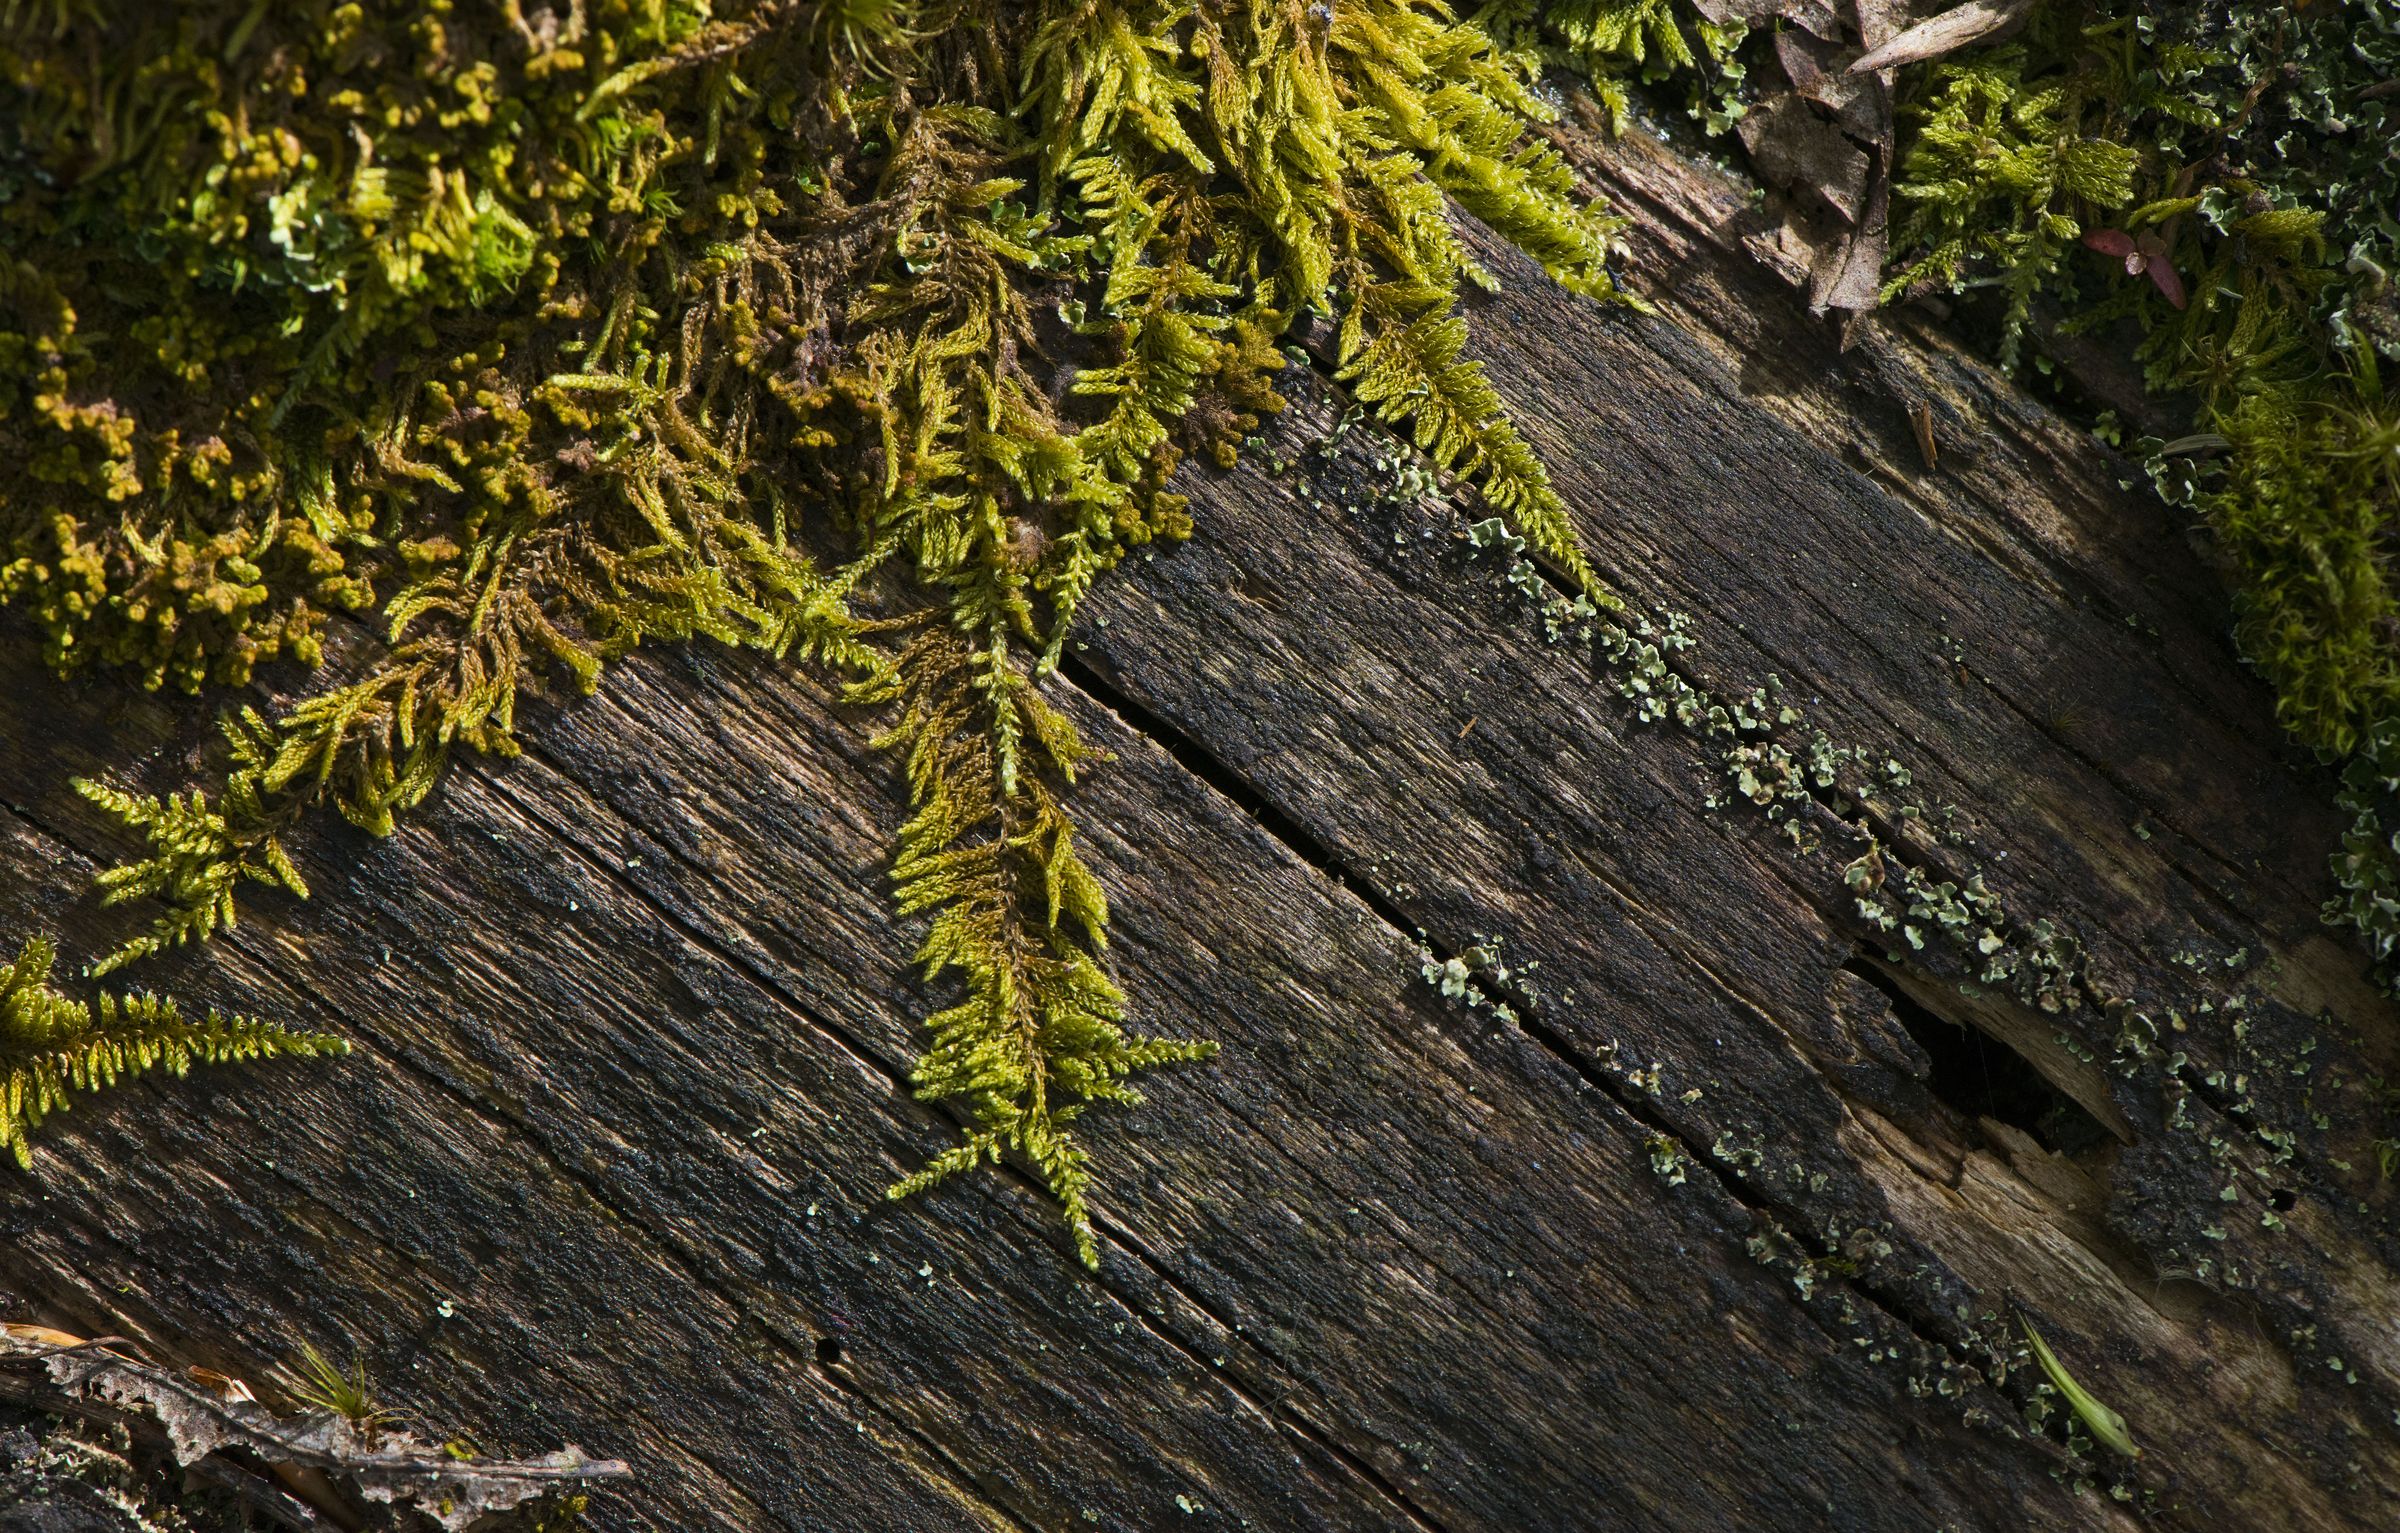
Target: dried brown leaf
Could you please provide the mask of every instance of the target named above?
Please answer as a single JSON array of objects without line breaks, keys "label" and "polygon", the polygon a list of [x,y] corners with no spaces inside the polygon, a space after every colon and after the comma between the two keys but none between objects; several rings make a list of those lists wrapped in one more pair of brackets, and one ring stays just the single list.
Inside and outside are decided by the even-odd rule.
[{"label": "dried brown leaf", "polygon": [[1869,155],[1793,93],[1771,97],[1740,120],[1737,131],[1758,174],[1771,185],[1814,196],[1849,226],[1857,223],[1864,204],[1871,164]]},{"label": "dried brown leaf", "polygon": [[[1945,55],[1990,36],[2022,20],[2037,0],[1969,0],[1963,4],[1901,31],[1885,40],[1867,37],[1871,50],[1849,66],[1850,73],[1859,74],[1886,71]],[[1863,24],[1866,6],[1861,6]]]},{"label": "dried brown leaf", "polygon": [[1888,238],[1889,196],[1889,169],[1878,164],[1869,176],[1866,207],[1851,238],[1825,255],[1811,275],[1810,305],[1817,310],[1830,309],[1858,313],[1878,307]]},{"label": "dried brown leaf", "polygon": [[1817,36],[1831,40],[1840,38],[1842,30],[1838,10],[1831,0],[1694,0],[1694,8],[1708,21],[1720,25],[1736,21],[1753,26],[1770,21],[1781,20]]},{"label": "dried brown leaf", "polygon": [[1787,28],[1776,35],[1775,50],[1784,74],[1801,98],[1822,109],[1844,131],[1863,144],[1879,143],[1890,133],[1888,93],[1879,77],[1847,74],[1847,61],[1856,50],[1853,44],[1826,42]]},{"label": "dried brown leaf", "polygon": [[1910,0],[1852,0],[1851,10],[1855,34],[1861,47],[1870,50],[1878,48],[1909,26]]}]

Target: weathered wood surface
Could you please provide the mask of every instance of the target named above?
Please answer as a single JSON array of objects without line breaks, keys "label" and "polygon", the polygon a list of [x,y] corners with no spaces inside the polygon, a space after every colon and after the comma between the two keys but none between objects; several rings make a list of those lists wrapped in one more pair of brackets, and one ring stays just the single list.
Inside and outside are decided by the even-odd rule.
[{"label": "weathered wood surface", "polygon": [[[1845,355],[1803,311],[1741,190],[1642,139],[1612,148],[1565,136],[1639,220],[1631,279],[1662,314],[1594,313],[1494,250],[1507,289],[1472,316],[1484,354],[1623,591],[1694,619],[1693,672],[1737,691],[1775,674],[1826,728],[1905,765],[2018,915],[2071,926],[2110,992],[2186,1011],[2193,1132],[2168,1131],[2157,1085],[2080,1063],[2051,1027],[1893,971],[1838,880],[1841,802],[1804,858],[1752,811],[1703,812],[1714,764],[1688,736],[1636,723],[1587,652],[1545,643],[1530,607],[1460,535],[1476,508],[1412,492],[1405,451],[1305,375],[1263,461],[1191,482],[1197,537],[1129,570],[1097,605],[1058,699],[1116,758],[1076,795],[1085,840],[1118,911],[1112,960],[1149,1028],[1221,1039],[1218,1061],[1155,1079],[1148,1107],[1089,1122],[1103,1178],[1101,1274],[1084,1274],[1028,1182],[987,1177],[896,1208],[880,1192],[951,1131],[902,1084],[926,996],[882,887],[896,773],[818,680],[722,651],[639,656],[594,700],[537,709],[526,760],[470,764],[389,843],[329,827],[304,855],[314,903],[261,901],[233,936],[144,980],[352,1037],[349,1061],[135,1086],[56,1120],[30,1177],[0,1177],[0,1283],[22,1312],[250,1375],[307,1340],[367,1357],[400,1405],[513,1450],[568,1440],[634,1462],[639,1482],[598,1501],[600,1527],[833,1529],[2378,1528],[2400,1498],[2400,1288],[2371,1077],[2392,1075],[2400,1039],[2357,954],[2315,923],[2335,828],[2328,780],[2277,741],[2265,692],[2231,658],[2224,602],[2173,521],[2115,484],[2122,465],[1937,337],[1896,319]],[[116,842],[64,783],[137,747],[154,783],[179,782],[208,736],[205,708],[50,682],[16,635],[0,653],[0,930],[49,927],[89,954],[123,929],[86,891]],[[2025,1381],[1982,1378],[1967,1327],[2005,1338],[2017,1300],[2149,1451],[2120,1477],[2024,1427]],[[1493,936],[1539,997],[1514,1024],[1443,998],[1419,970]],[[1987,1084],[2043,1100],[2005,1036],[2102,1124],[2054,1155]],[[2268,1164],[2231,1102],[2283,1123],[2329,1122],[2225,1204],[2226,1162]],[[1933,1067],[1925,1009],[1992,1029],[1981,1065]],[[2197,1004],[2243,978],[2264,989],[2243,1038]],[[2253,1285],[2227,1293],[2186,1275],[2202,1246]],[[1971,853],[1899,824],[1911,857],[1949,868]],[[1942,465],[1926,471],[1907,418],[1933,407]],[[2064,1025],[2104,1062],[2110,1042],[2089,1012]]]}]

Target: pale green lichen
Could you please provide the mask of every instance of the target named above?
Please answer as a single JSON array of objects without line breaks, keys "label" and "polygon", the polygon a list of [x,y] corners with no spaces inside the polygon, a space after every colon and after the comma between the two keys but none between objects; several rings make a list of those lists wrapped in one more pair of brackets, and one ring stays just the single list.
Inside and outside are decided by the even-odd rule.
[{"label": "pale green lichen", "polygon": [[2400,299],[2390,275],[2400,257],[2400,171],[2384,148],[2400,114],[2384,85],[2400,65],[2400,5],[2368,0],[2290,8],[2179,0],[2041,6],[2020,40],[1942,61],[1903,86],[1912,124],[1897,180],[1894,295],[1926,285],[1999,290],[2002,355],[2012,358],[2039,296],[2060,309],[2066,329],[2127,335],[2157,396],[2192,413],[2189,437],[2141,444],[2159,489],[2203,518],[2231,570],[2242,650],[2277,689],[2279,717],[2301,743],[2349,764],[2342,801],[2355,823],[2334,866],[2344,891],[2326,915],[2362,930],[2381,959],[2400,943],[2400,850],[2392,825],[2394,736],[2400,736],[2400,595],[2384,553],[2400,516],[2400,415],[2386,400],[2379,374],[2400,352]]}]

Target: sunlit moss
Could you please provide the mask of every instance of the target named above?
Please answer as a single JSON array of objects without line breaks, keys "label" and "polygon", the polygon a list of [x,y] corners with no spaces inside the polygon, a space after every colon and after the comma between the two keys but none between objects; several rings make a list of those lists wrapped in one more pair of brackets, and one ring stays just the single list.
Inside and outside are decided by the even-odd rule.
[{"label": "sunlit moss", "polygon": [[48,940],[26,940],[14,962],[0,966],[0,1147],[26,1169],[32,1166],[28,1137],[52,1113],[68,1108],[75,1093],[91,1094],[156,1069],[181,1076],[195,1063],[210,1064],[346,1053],[349,1045],[339,1039],[212,1011],[201,1021],[187,1020],[173,1000],[145,994],[83,1001],[60,992],[50,984],[56,953]]},{"label": "sunlit moss", "polygon": [[1124,1001],[1098,960],[1107,908],[1062,808],[1081,745],[1038,691],[1086,591],[1130,549],[1189,531],[1168,477],[1191,451],[1223,461],[1277,401],[1278,338],[1304,312],[1329,313],[1356,395],[1486,492],[1533,544],[1607,606],[1547,477],[1463,347],[1458,288],[1485,279],[1452,228],[1453,200],[1518,242],[1575,292],[1607,298],[1610,221],[1582,201],[1569,168],[1527,126],[1545,113],[1522,61],[1430,0],[1229,6],[1195,0],[926,0],[917,4],[606,0],[264,5],[208,0],[181,6],[0,10],[0,448],[25,470],[0,489],[0,599],[35,618],[59,667],[113,664],[153,687],[240,683],[265,659],[317,660],[342,613],[355,664],[285,712],[228,717],[229,765],[214,791],[158,800],[85,784],[148,848],[106,879],[113,897],[165,905],[115,963],[230,925],[244,879],[306,889],[284,838],[319,803],[380,834],[430,792],[455,747],[512,755],[519,697],[544,684],[587,688],[637,643],[701,636],[824,664],[892,713],[915,803],[893,866],[903,912],[929,915],[925,967],[964,978],[964,1000],[935,1014],[917,1085],[971,1109],[966,1138],[895,1193],[1009,1153],[1041,1170],[1094,1261],[1073,1117],[1088,1100],[1134,1101],[1127,1074],[1207,1049],[1127,1036]]}]

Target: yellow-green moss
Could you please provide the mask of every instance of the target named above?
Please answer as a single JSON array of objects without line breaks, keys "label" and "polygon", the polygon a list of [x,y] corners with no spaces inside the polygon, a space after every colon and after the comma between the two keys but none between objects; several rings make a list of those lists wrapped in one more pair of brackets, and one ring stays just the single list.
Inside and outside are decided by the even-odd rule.
[{"label": "yellow-green moss", "polygon": [[383,642],[358,673],[279,714],[228,717],[229,767],[214,792],[158,800],[85,784],[148,848],[106,879],[113,897],[165,904],[116,963],[230,924],[245,878],[306,890],[284,838],[320,802],[381,834],[430,790],[455,746],[512,754],[517,698],[538,685],[596,686],[607,662],[641,641],[703,636],[827,664],[896,718],[916,805],[893,867],[903,913],[930,915],[926,968],[964,976],[965,998],[934,1016],[918,1087],[968,1104],[974,1127],[896,1194],[1007,1153],[1042,1171],[1094,1260],[1072,1117],[1089,1100],[1134,1101],[1127,1074],[1207,1049],[1127,1036],[1123,1000],[1099,961],[1106,907],[1062,809],[1080,746],[1038,693],[1083,594],[1130,548],[1189,529],[1167,477],[1188,450],[1223,458],[1276,400],[1277,338],[1305,310],[1336,314],[1343,369],[1361,397],[1486,493],[1603,604],[1554,490],[1461,345],[1459,284],[1484,280],[1450,226],[1454,198],[1585,294],[1605,297],[1611,230],[1527,125],[1544,113],[1521,64],[1430,0],[1231,6],[1209,0],[613,1],[200,4],[0,15],[0,449],[31,470],[0,489],[0,600],[34,616],[59,667],[110,663],[151,687],[238,683],[273,656],[315,661],[335,613],[371,619]]}]

